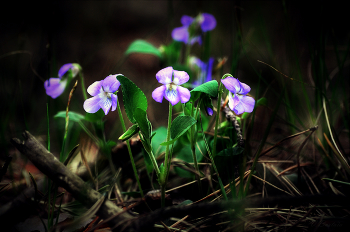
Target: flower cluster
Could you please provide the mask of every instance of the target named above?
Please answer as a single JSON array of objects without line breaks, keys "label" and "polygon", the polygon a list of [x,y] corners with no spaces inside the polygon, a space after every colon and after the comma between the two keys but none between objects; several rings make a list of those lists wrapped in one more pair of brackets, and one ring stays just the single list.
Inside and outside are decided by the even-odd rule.
[{"label": "flower cluster", "polygon": [[197,42],[200,44],[202,43],[201,32],[205,32],[213,30],[216,26],[216,21],[214,16],[210,14],[206,13],[201,13],[203,14],[200,14],[195,18],[186,15],[182,16],[181,21],[181,22],[183,26],[176,28],[172,31],[172,37],[174,40],[183,42],[187,44],[191,44],[191,45]]},{"label": "flower cluster", "polygon": [[242,83],[235,78],[230,76],[223,79],[221,80],[222,84],[229,90],[229,100],[228,104],[230,109],[236,113],[238,115],[247,112],[249,113],[253,111],[255,103],[255,100],[251,97],[247,96],[251,89],[248,85]]},{"label": "flower cluster", "polygon": [[[44,86],[46,91],[46,94],[50,96],[54,99],[61,95],[65,89],[67,84],[70,80],[68,75],[66,75],[70,69],[72,74],[71,78],[73,78],[78,74],[81,69],[80,65],[76,63],[67,63],[61,67],[58,73],[58,78],[50,78],[44,82]],[[66,76],[68,77],[63,77]]]},{"label": "flower cluster", "polygon": [[186,83],[189,79],[189,75],[186,72],[174,70],[173,67],[167,67],[157,72],[156,77],[159,83],[164,84],[156,89],[152,92],[152,98],[156,101],[161,103],[164,96],[172,105],[176,105],[181,99],[181,103],[185,103],[189,101],[190,97],[190,93],[189,90],[179,85]]},{"label": "flower cluster", "polygon": [[95,82],[88,87],[87,92],[94,97],[85,100],[83,107],[85,111],[89,113],[93,113],[97,112],[101,107],[104,112],[106,116],[112,106],[112,111],[116,111],[115,110],[117,106],[117,101],[118,99],[116,93],[120,85],[120,83],[116,78],[117,74],[115,75],[111,75],[107,76],[104,80],[98,81]]}]

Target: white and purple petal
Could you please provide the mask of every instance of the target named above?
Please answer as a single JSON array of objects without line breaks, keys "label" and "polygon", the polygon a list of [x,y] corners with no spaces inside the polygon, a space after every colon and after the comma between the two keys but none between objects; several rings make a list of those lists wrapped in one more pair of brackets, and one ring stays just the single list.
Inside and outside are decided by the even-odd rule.
[{"label": "white and purple petal", "polygon": [[216,20],[214,16],[210,14],[206,13],[203,13],[202,16],[204,18],[201,24],[201,28],[203,32],[206,32],[212,30],[216,27]]},{"label": "white and purple petal", "polygon": [[184,26],[190,26],[192,23],[194,19],[192,17],[185,15],[184,14],[181,18],[181,22],[183,25]]},{"label": "white and purple petal", "polygon": [[74,67],[72,63],[66,63],[68,64],[64,64],[59,70],[58,74],[59,78],[63,78],[61,77],[64,76],[68,70]]},{"label": "white and purple petal", "polygon": [[156,76],[156,80],[157,79],[159,83],[166,85],[171,83],[172,82],[173,68],[171,67],[167,67],[157,72]]},{"label": "white and purple petal", "polygon": [[239,100],[238,95],[234,94],[233,95],[230,91],[229,93],[229,98],[228,105],[231,110],[234,111],[235,107],[239,104]]},{"label": "white and purple petal", "polygon": [[112,105],[112,100],[110,98],[106,97],[107,98],[100,99],[99,105],[102,109],[104,111],[105,115],[107,115]]},{"label": "white and purple petal", "polygon": [[164,96],[173,106],[177,104],[180,100],[180,96],[178,95],[180,95],[177,90],[177,86],[172,86],[172,88],[168,88],[165,90],[165,94]]},{"label": "white and purple petal", "polygon": [[173,82],[174,84],[179,85],[186,83],[189,79],[189,75],[184,71],[180,71],[174,70],[174,77]]},{"label": "white and purple petal", "polygon": [[235,78],[230,76],[229,77],[225,77],[227,78],[221,80],[221,81],[226,88],[231,92],[235,94],[239,92],[241,88],[240,82]]},{"label": "white and purple petal", "polygon": [[189,101],[190,97],[190,91],[188,89],[181,86],[177,86],[178,97],[179,95],[181,102],[181,103],[185,103]]},{"label": "white and purple petal", "polygon": [[84,110],[89,113],[95,113],[101,108],[99,102],[100,104],[100,100],[101,100],[99,96],[97,96],[99,95],[95,96],[86,100],[85,101],[83,105]]},{"label": "white and purple petal", "polygon": [[46,89],[46,94],[50,96],[54,99],[61,95],[65,89],[67,82],[67,80],[62,80],[59,78],[50,78],[50,79],[45,81],[44,83],[45,91]]},{"label": "white and purple petal", "polygon": [[189,36],[188,27],[186,26],[182,26],[184,27],[178,27],[173,29],[172,34],[172,38],[177,41],[183,42],[187,44]]},{"label": "white and purple petal", "polygon": [[119,89],[120,83],[116,78],[117,75],[109,75],[102,81],[102,85],[105,92],[113,93]]},{"label": "white and purple petal", "polygon": [[152,98],[157,102],[161,103],[165,94],[166,86],[164,85],[161,86],[156,88],[152,93]]},{"label": "white and purple petal", "polygon": [[91,96],[95,96],[99,94],[102,90],[103,92],[102,87],[102,81],[96,81],[88,87],[87,91]]}]

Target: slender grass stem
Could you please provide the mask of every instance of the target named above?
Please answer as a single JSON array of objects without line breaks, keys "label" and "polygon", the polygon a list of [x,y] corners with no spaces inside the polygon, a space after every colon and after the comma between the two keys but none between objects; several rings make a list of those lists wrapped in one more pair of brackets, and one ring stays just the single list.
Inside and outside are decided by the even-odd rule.
[{"label": "slender grass stem", "polygon": [[[135,177],[136,180],[142,197],[143,199],[144,195],[141,185],[138,175],[138,174],[134,160],[131,149],[129,141],[127,140],[126,142],[128,151],[130,158],[130,159],[133,169]],[[126,132],[126,128],[123,116],[121,110],[120,105],[118,100],[117,99],[117,104],[118,112],[123,131],[124,133]]]},{"label": "slender grass stem", "polygon": [[[200,173],[198,165],[198,161],[197,161],[195,145],[196,143],[196,124],[195,124],[191,127],[190,132],[190,144],[193,158],[194,164],[197,174],[195,175],[198,182],[198,186],[200,195],[201,198],[202,192],[202,187],[200,179]],[[198,106],[200,106],[200,99],[197,106],[197,109],[195,119],[197,120],[199,111]],[[192,104],[191,116],[193,117],[194,115],[194,105]]]}]

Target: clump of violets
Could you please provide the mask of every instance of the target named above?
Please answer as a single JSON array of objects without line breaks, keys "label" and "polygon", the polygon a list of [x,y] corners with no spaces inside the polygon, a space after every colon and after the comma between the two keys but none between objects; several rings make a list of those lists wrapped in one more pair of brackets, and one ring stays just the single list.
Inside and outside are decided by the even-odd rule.
[{"label": "clump of violets", "polygon": [[242,83],[237,79],[233,77],[229,76],[224,79],[221,80],[222,84],[229,90],[229,96],[228,94],[229,99],[228,104],[230,109],[236,113],[238,115],[247,112],[249,113],[253,111],[255,103],[255,100],[251,97],[247,96],[251,89],[247,84]]},{"label": "clump of violets", "polygon": [[213,30],[216,26],[216,21],[214,16],[210,14],[206,13],[201,13],[195,18],[186,15],[182,16],[181,21],[181,22],[183,26],[176,28],[172,31],[172,37],[174,40],[184,42],[185,44],[189,44],[188,43],[192,45],[196,42],[197,42],[202,45],[202,41],[201,34],[205,32]]},{"label": "clump of violets", "polygon": [[[75,63],[67,63],[60,68],[58,74],[58,78],[54,78],[54,77],[50,78],[44,82],[44,86],[46,91],[46,94],[50,96],[54,99],[61,95],[65,89],[70,80],[74,78],[79,72],[81,70],[81,66],[79,64]],[[69,73],[70,72],[68,71],[71,71],[71,75],[65,75]]]},{"label": "clump of violets", "polygon": [[115,78],[118,74],[114,75],[111,75],[107,76],[104,80],[98,81],[95,82],[88,87],[87,92],[94,97],[85,100],[83,107],[86,112],[91,113],[96,113],[101,108],[104,112],[106,116],[112,107],[112,111],[115,111],[117,104],[118,99],[116,93],[121,83]]},{"label": "clump of violets", "polygon": [[162,103],[163,97],[169,101],[173,106],[179,102],[184,103],[188,102],[190,98],[190,91],[186,88],[179,86],[185,83],[189,80],[189,75],[184,71],[178,71],[173,69],[173,67],[167,67],[157,72],[156,77],[159,83],[164,84],[156,89],[152,92],[152,97],[156,102]]},{"label": "clump of violets", "polygon": [[198,58],[194,56],[191,56],[189,59],[189,65],[194,72],[195,73],[197,74],[197,79],[192,83],[192,87],[196,87],[204,83],[212,80],[212,72],[214,60],[214,58],[209,58],[208,62],[204,62]]}]

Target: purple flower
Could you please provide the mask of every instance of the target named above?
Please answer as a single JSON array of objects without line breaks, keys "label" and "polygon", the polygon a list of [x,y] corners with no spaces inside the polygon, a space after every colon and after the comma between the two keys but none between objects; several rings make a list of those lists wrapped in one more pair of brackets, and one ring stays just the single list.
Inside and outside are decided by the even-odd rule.
[{"label": "purple flower", "polygon": [[189,75],[184,71],[179,71],[175,70],[171,67],[167,67],[159,71],[156,75],[156,77],[159,83],[164,84],[156,89],[152,92],[152,98],[156,101],[161,103],[164,96],[174,107],[181,99],[181,103],[185,103],[189,101],[190,97],[190,91],[179,85],[186,83],[189,79]]},{"label": "purple flower", "polygon": [[213,15],[207,13],[203,13],[201,14],[200,14],[195,18],[185,15],[181,18],[182,27],[175,28],[172,32],[172,37],[174,40],[183,42],[187,44],[188,43],[193,44],[197,41],[201,45],[202,41],[200,34],[198,31],[199,27],[203,33],[212,30],[216,27],[216,21]]},{"label": "purple flower", "polygon": [[50,78],[44,82],[44,86],[46,91],[46,94],[50,96],[54,99],[61,95],[65,89],[67,84],[70,80],[69,81],[67,76],[67,78],[62,78],[70,69],[72,73],[72,78],[74,78],[78,73],[81,68],[79,64],[73,63],[69,63],[64,65],[63,65],[60,69],[58,73],[58,78]]},{"label": "purple flower", "polygon": [[213,109],[209,107],[206,107],[206,114],[207,112],[208,116],[212,116],[213,114]]},{"label": "purple flower", "polygon": [[212,80],[212,71],[214,59],[212,58],[209,59],[208,62],[204,62],[202,61],[198,58],[193,56],[189,60],[189,64],[192,69],[197,73],[198,79],[193,82],[192,86],[195,87]]},{"label": "purple flower", "polygon": [[245,95],[250,91],[251,88],[247,85],[238,81],[237,79],[229,76],[221,81],[225,87],[229,90],[229,100],[228,104],[230,109],[234,111],[237,115],[241,114],[245,112],[249,112],[249,113],[253,111],[255,103],[255,100],[251,97]]},{"label": "purple flower", "polygon": [[116,78],[117,74],[115,75],[111,75],[107,76],[104,80],[98,81],[95,82],[88,87],[87,92],[94,97],[85,100],[83,107],[86,112],[91,113],[96,113],[101,107],[104,112],[106,116],[112,106],[112,111],[116,110],[117,104],[117,96],[115,93],[118,89],[120,85],[120,83]]}]

